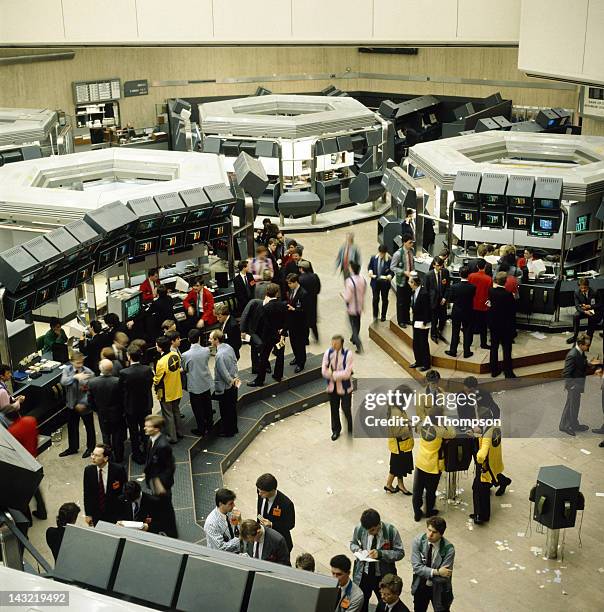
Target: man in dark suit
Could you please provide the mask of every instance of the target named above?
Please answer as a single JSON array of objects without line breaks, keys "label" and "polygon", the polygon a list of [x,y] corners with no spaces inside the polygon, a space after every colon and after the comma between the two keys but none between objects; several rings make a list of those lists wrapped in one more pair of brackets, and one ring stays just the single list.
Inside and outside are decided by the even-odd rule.
[{"label": "man in dark suit", "polygon": [[145,464],[145,447],[144,424],[146,416],[152,412],[153,402],[152,392],[153,374],[151,367],[140,363],[143,355],[138,345],[131,345],[127,350],[130,366],[121,370],[119,374],[119,380],[125,414],[131,442],[132,458],[138,464]]},{"label": "man in dark suit", "polygon": [[431,359],[428,336],[430,327],[431,317],[430,300],[427,292],[416,275],[412,275],[409,279],[411,294],[411,298],[413,321],[413,347],[415,362],[409,366],[412,368],[419,368],[420,371],[424,372],[430,369],[431,363]]},{"label": "man in dark suit", "polygon": [[231,314],[228,304],[224,303],[219,303],[215,308],[215,314],[220,326],[219,329],[223,332],[224,338],[224,342],[232,347],[238,361],[240,357],[240,349],[242,344],[241,331],[236,319]]},{"label": "man in dark suit", "polygon": [[446,322],[447,314],[447,309],[446,305],[450,286],[450,272],[445,268],[443,259],[436,256],[433,260],[432,269],[426,275],[424,279],[424,284],[430,299],[430,305],[432,310],[431,329],[430,335],[433,341],[437,344],[439,339],[446,341],[442,333]]},{"label": "man in dark suit", "polygon": [[92,320],[88,329],[88,335],[84,337],[84,341],[80,351],[85,355],[84,365],[98,375],[99,371],[98,366],[101,350],[105,347],[111,344],[111,340],[107,337],[107,333],[103,331],[103,326],[101,322],[97,320]]},{"label": "man in dark suit", "polygon": [[452,331],[450,349],[444,352],[452,357],[457,357],[457,348],[459,343],[460,329],[463,330],[463,354],[464,358],[469,358],[474,354],[471,352],[472,334],[472,317],[473,303],[476,287],[468,281],[469,271],[468,266],[463,266],[460,270],[460,282],[450,286],[449,291],[449,299],[452,304],[451,318],[452,322]]},{"label": "man in dark suit", "polygon": [[515,301],[512,293],[504,288],[507,277],[507,272],[498,272],[495,277],[494,283],[488,294],[489,306],[487,317],[491,337],[490,360],[491,377],[497,377],[500,373],[498,358],[499,345],[503,347],[503,370],[506,378],[516,378],[512,368],[512,344],[515,327]]},{"label": "man in dark suit", "polygon": [[307,292],[308,296],[306,304],[307,306],[307,328],[312,332],[316,342],[319,342],[318,327],[317,329],[318,310],[317,306],[318,296],[321,290],[321,284],[319,276],[313,272],[309,262],[305,260],[299,260],[299,277],[298,281],[303,289]]},{"label": "man in dark suit", "polygon": [[241,260],[238,264],[238,274],[234,277],[233,282],[234,289],[237,299],[237,310],[236,315],[240,316],[248,302],[254,297],[254,287],[255,283],[253,275],[249,271],[248,267],[249,265],[247,260]]},{"label": "man in dark suit", "polygon": [[563,374],[565,381],[565,388],[567,392],[567,397],[558,429],[574,437],[576,432],[588,431],[588,426],[579,423],[578,416],[580,407],[581,395],[584,391],[585,387],[585,379],[589,372],[590,364],[588,363],[586,354],[589,350],[591,343],[591,338],[586,334],[580,334],[577,340],[577,344],[568,353],[565,359]]},{"label": "man in dark suit", "polygon": [[287,318],[288,310],[284,302],[280,301],[280,290],[278,284],[272,283],[268,285],[263,311],[263,322],[260,334],[262,342],[262,349],[259,357],[258,370],[255,380],[246,384],[252,387],[264,386],[266,372],[265,366],[272,351],[275,350],[276,358],[273,374],[273,378],[278,381],[282,380],[284,363],[284,339],[287,334]]},{"label": "man in dark suit", "polygon": [[298,274],[288,274],[286,280],[288,288],[287,301],[288,316],[287,320],[291,346],[295,358],[290,363],[290,365],[296,365],[295,372],[298,373],[304,369],[306,361],[306,342],[308,338],[307,309],[307,302],[308,294],[300,285],[298,281],[299,277]]},{"label": "man in dark suit", "polygon": [[[244,309],[240,321],[240,329],[242,333],[250,336],[251,369],[253,374],[258,374],[258,364],[262,347],[261,331],[262,331],[264,312],[262,299],[253,298],[248,303]],[[271,372],[268,362],[265,366],[266,371]]]},{"label": "man in dark suit", "polygon": [[402,223],[402,234],[408,234],[412,236],[415,241],[416,224],[415,219],[415,210],[411,208],[406,208],[406,215],[404,220]]},{"label": "man in dark suit", "polygon": [[371,257],[368,265],[368,269],[373,297],[372,303],[373,313],[373,319],[377,321],[378,315],[380,298],[382,303],[381,310],[381,321],[385,321],[388,307],[390,287],[393,274],[390,269],[391,258],[388,254],[386,245],[380,244],[378,247],[378,254]]},{"label": "man in dark suit", "polygon": [[120,511],[120,498],[124,484],[127,480],[126,472],[123,466],[109,461],[112,448],[105,444],[97,444],[90,456],[92,464],[87,466],[84,471],[83,482],[85,521],[90,526],[94,526],[100,520],[111,522],[118,520]]},{"label": "man in dark suit", "polygon": [[381,600],[376,607],[376,612],[409,612],[409,609],[400,599],[403,587],[403,582],[399,575],[391,574],[386,574],[380,581],[379,585],[380,597]]},{"label": "man in dark suit", "polygon": [[278,484],[276,478],[271,474],[267,473],[260,476],[256,482],[256,486],[258,495],[257,504],[257,513],[259,522],[265,527],[272,528],[283,536],[285,540],[290,554],[293,546],[291,531],[295,526],[295,510],[293,502],[285,495],[277,489]]},{"label": "man in dark suit", "polygon": [[240,538],[246,545],[245,549],[249,557],[260,559],[288,566],[291,566],[290,558],[290,554],[283,536],[273,529],[264,526],[252,519],[243,520],[240,531]]},{"label": "man in dark suit", "polygon": [[134,521],[144,523],[143,530],[157,534],[163,531],[160,519],[160,513],[157,498],[149,494],[142,491],[138,482],[133,479],[125,483],[123,490],[122,505],[120,511],[119,521]]},{"label": "man in dark suit", "polygon": [[164,417],[158,415],[147,415],[144,425],[145,433],[149,438],[146,462],[144,469],[145,480],[147,485],[158,499],[158,508],[160,519],[164,532],[170,537],[178,538],[174,509],[171,500],[171,489],[174,483],[175,462],[171,447],[166,435],[162,433],[165,423]]},{"label": "man in dark suit", "polygon": [[101,375],[89,381],[88,386],[88,405],[98,416],[103,442],[113,448],[114,458],[119,464],[124,462],[124,444],[126,432],[126,425],[124,413],[123,398],[118,377],[112,375],[113,365],[109,359],[103,359],[99,364]]},{"label": "man in dark suit", "polygon": [[586,277],[578,280],[579,286],[574,293],[574,302],[576,311],[573,317],[573,336],[567,340],[568,345],[576,343],[581,319],[586,318],[588,323],[587,334],[592,339],[595,330],[602,317],[602,304],[596,291],[589,286],[589,281]]}]

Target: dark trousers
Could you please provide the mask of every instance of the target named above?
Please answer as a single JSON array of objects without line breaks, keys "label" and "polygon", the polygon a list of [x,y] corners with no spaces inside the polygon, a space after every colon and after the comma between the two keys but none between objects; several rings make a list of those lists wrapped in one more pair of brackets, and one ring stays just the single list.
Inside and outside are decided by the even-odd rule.
[{"label": "dark trousers", "polygon": [[96,436],[94,426],[94,420],[93,413],[82,414],[73,409],[67,409],[68,443],[68,448],[71,450],[78,450],[79,446],[79,422],[80,417],[84,423],[86,434],[86,449],[91,451],[94,449],[96,442]]},{"label": "dark trousers", "polygon": [[[263,344],[259,359],[258,370],[256,382],[263,384],[265,380],[266,372],[265,366],[268,362],[271,353],[276,343],[280,340],[270,340]],[[275,350],[276,358],[273,373],[273,378],[278,379],[283,379],[284,359],[284,347]]]},{"label": "dark trousers", "polygon": [[[374,592],[379,602],[381,599],[379,589],[379,584],[382,576],[371,576],[363,572],[359,585],[364,595],[364,602],[360,612],[367,612],[368,610],[369,602],[372,594]],[[377,565],[375,562],[371,565]]]},{"label": "dark trousers", "polygon": [[452,329],[451,342],[449,351],[453,353],[457,352],[459,342],[460,330],[463,330],[463,351],[464,357],[467,357],[471,351],[472,338],[471,323],[470,321],[456,319],[452,319]]},{"label": "dark trousers", "polygon": [[584,313],[576,312],[573,316],[573,332],[575,339],[579,333],[580,323],[581,319],[586,318],[587,320],[587,329],[586,333],[592,338],[597,327],[601,320],[601,314],[597,312],[593,315],[589,316]]},{"label": "dark trousers", "polygon": [[501,332],[491,329],[490,369],[492,373],[499,373],[498,357],[499,347],[501,345],[503,352],[503,370],[506,376],[513,374],[512,361],[512,336],[508,334],[501,334]]},{"label": "dark trousers", "polygon": [[473,491],[473,507],[475,517],[483,521],[488,521],[490,518],[491,505],[490,500],[490,496],[491,482],[482,482],[480,475],[480,468],[477,468],[477,473],[474,479],[472,487]]},{"label": "dark trousers", "polygon": [[348,314],[352,332],[352,343],[356,346],[357,350],[362,350],[362,343],[360,339],[361,315],[356,315]]},{"label": "dark trousers", "polygon": [[373,298],[372,302],[373,314],[374,319],[378,319],[379,304],[381,299],[382,306],[381,307],[381,318],[385,319],[387,314],[390,286],[390,281],[382,280],[377,280],[375,284],[372,288]]},{"label": "dark trousers", "polygon": [[487,312],[483,311],[473,310],[472,313],[473,318],[472,329],[472,341],[474,335],[479,334],[480,336],[480,346],[483,347],[487,345]]},{"label": "dark trousers", "polygon": [[237,414],[236,409],[238,390],[234,385],[221,394],[216,396],[219,403],[219,408],[220,412],[222,433],[228,436],[233,436],[238,432],[237,425]]},{"label": "dark trousers", "polygon": [[438,304],[435,308],[432,309],[431,323],[431,327],[430,334],[432,338],[437,338],[442,332],[445,326],[446,322],[447,314],[446,305],[442,305]]},{"label": "dark trousers", "polygon": [[332,433],[337,434],[341,433],[341,424],[339,412],[340,404],[347,421],[348,427],[348,433],[352,434],[352,421],[351,404],[352,396],[349,392],[339,396],[335,391],[328,394],[329,398],[331,413],[331,425]]},{"label": "dark trousers", "polygon": [[308,328],[304,326],[305,327],[292,327],[289,331],[290,342],[296,363],[300,367],[304,368],[306,361],[306,344],[308,336]]},{"label": "dark trousers", "polygon": [[[260,354],[261,354],[263,345],[260,338],[256,335],[252,335],[250,342],[250,351],[252,370],[252,374],[258,374],[259,371],[258,364],[260,360]],[[268,360],[265,365],[266,369],[269,370]]]},{"label": "dark trousers", "polygon": [[401,325],[410,323],[410,311],[412,291],[408,283],[406,283],[402,286],[397,286],[396,292],[397,302],[397,323]]},{"label": "dark trousers", "polygon": [[[422,579],[418,587],[414,596],[414,612],[426,612],[428,609],[428,605],[432,602],[433,590],[432,586],[427,586],[425,579]],[[441,612],[448,612],[450,608],[448,607],[445,609],[441,607]]]},{"label": "dark trousers", "polygon": [[145,459],[145,448],[146,440],[144,432],[144,424],[147,414],[132,414],[130,415],[126,415],[126,419],[131,443],[131,452],[134,459]]},{"label": "dark trousers", "polygon": [[426,506],[426,512],[429,513],[434,509],[436,498],[436,492],[439,482],[441,474],[439,473],[436,474],[428,473],[416,467],[414,472],[413,491],[412,503],[415,515],[420,515],[423,502],[423,496],[425,490]]},{"label": "dark trousers", "polygon": [[99,417],[99,424],[101,431],[103,443],[111,446],[114,460],[118,463],[123,463],[124,459],[124,443],[126,436],[126,426],[124,421],[107,421]]},{"label": "dark trousers", "polygon": [[563,410],[559,427],[562,429],[575,429],[579,426],[578,416],[580,407],[581,393],[578,389],[567,389],[567,399]]},{"label": "dark trousers", "polygon": [[47,511],[45,501],[39,486],[35,491],[34,496],[36,503],[36,512],[41,516],[47,516]]},{"label": "dark trousers", "polygon": [[213,425],[213,418],[211,392],[209,390],[199,394],[189,392],[190,403],[196,422],[198,430],[205,434],[210,431]]},{"label": "dark trousers", "polygon": [[160,533],[165,533],[166,536],[174,538],[178,538],[178,534],[176,522],[176,518],[170,491],[166,495],[157,495],[157,513]]},{"label": "dark trousers", "polygon": [[428,329],[420,329],[413,327],[413,350],[415,358],[415,362],[418,367],[424,367],[429,368],[431,365],[431,358],[429,344]]}]

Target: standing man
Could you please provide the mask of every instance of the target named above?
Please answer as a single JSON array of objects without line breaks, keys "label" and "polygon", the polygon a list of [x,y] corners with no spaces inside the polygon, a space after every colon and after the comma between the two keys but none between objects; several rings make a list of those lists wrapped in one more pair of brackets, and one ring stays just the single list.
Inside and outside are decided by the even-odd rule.
[{"label": "standing man", "polygon": [[104,444],[110,446],[113,450],[115,461],[121,465],[124,461],[124,444],[126,433],[126,426],[122,396],[119,379],[113,375],[113,363],[107,359],[102,359],[99,365],[101,375],[90,380],[88,384],[88,405],[90,409],[97,413]]},{"label": "standing man", "polygon": [[491,338],[490,363],[491,377],[497,377],[500,373],[498,359],[499,344],[501,344],[503,352],[503,370],[506,378],[516,378],[512,366],[512,343],[515,331],[515,301],[513,295],[504,288],[508,274],[502,271],[496,274],[493,287],[489,289],[489,310],[487,314]]},{"label": "standing man", "polygon": [[232,347],[225,343],[223,333],[219,330],[213,330],[210,335],[211,345],[216,348],[214,384],[214,394],[218,398],[221,420],[221,431],[218,436],[225,437],[231,437],[238,433],[236,408],[237,402],[238,388],[240,384],[237,367],[237,360]]},{"label": "standing man", "polygon": [[67,337],[64,330],[63,330],[59,319],[54,317],[50,319],[49,325],[50,329],[45,334],[43,338],[43,345],[42,352],[44,353],[51,352],[54,344],[67,344]]},{"label": "standing man", "polygon": [[587,318],[587,335],[592,339],[595,330],[602,317],[602,305],[600,300],[596,291],[589,286],[589,281],[586,277],[578,280],[579,287],[574,293],[574,300],[576,312],[573,317],[573,336],[567,340],[568,345],[576,343],[579,332],[581,318]]},{"label": "standing man", "polygon": [[[578,417],[580,407],[581,395],[584,391],[585,387],[585,380],[588,373],[589,367],[586,354],[589,350],[591,342],[590,336],[582,332],[577,339],[577,344],[566,354],[563,376],[565,380],[565,388],[567,392],[567,397],[560,422],[559,426],[559,430],[569,435],[574,436],[577,431],[582,432],[588,430],[588,426],[579,423]],[[594,360],[592,365],[596,364],[598,360]]]},{"label": "standing man", "polygon": [[111,447],[105,444],[96,444],[91,455],[91,464],[85,468],[83,478],[84,506],[86,515],[85,520],[89,526],[95,526],[99,520],[114,523],[119,519],[121,506],[120,499],[123,487],[127,479],[126,472],[122,465],[110,462]]},{"label": "standing man", "polygon": [[249,271],[249,265],[247,260],[242,260],[238,262],[238,273],[233,280],[234,289],[237,300],[237,315],[240,316],[248,302],[254,297],[254,287],[255,283],[253,275]]},{"label": "standing man", "polygon": [[240,349],[242,344],[241,331],[236,319],[231,315],[229,307],[227,303],[223,302],[216,305],[215,310],[216,317],[220,325],[220,329],[224,336],[224,342],[232,347],[238,361],[240,357]]},{"label": "standing man", "polygon": [[366,553],[367,562],[355,559],[353,574],[353,581],[358,584],[364,596],[363,612],[367,612],[372,591],[380,601],[379,585],[381,578],[387,574],[397,574],[395,562],[402,560],[405,554],[399,531],[391,524],[382,522],[379,513],[373,509],[367,509],[361,515],[360,524],[355,527],[350,545],[350,549],[353,554]]},{"label": "standing man", "polygon": [[285,540],[289,552],[291,553],[293,546],[291,531],[295,526],[295,510],[293,502],[285,495],[280,491],[277,490],[278,483],[276,478],[271,474],[267,473],[262,475],[257,479],[256,484],[258,498],[257,501],[257,513],[259,522],[264,526],[273,529],[282,535]]},{"label": "standing man", "polygon": [[295,366],[295,373],[298,373],[304,369],[306,361],[306,343],[308,338],[307,315],[307,307],[308,295],[298,282],[299,277],[298,274],[288,274],[286,278],[288,289],[287,297],[288,321],[287,325],[289,332],[290,341],[294,357],[290,364]]},{"label": "standing man", "polygon": [[410,314],[411,296],[412,291],[409,285],[409,280],[415,269],[414,264],[414,259],[415,253],[413,247],[414,244],[413,235],[409,234],[402,234],[402,247],[395,252],[391,260],[390,269],[395,275],[397,308],[397,322],[399,326],[404,327],[411,322]]},{"label": "standing man", "polygon": [[158,499],[158,511],[163,530],[168,537],[178,538],[175,514],[171,499],[171,489],[174,484],[175,462],[170,444],[163,431],[166,421],[161,415],[148,415],[145,421],[145,433],[149,438],[146,462],[144,469],[145,482],[152,492]]},{"label": "standing man", "polygon": [[281,249],[281,255],[279,255],[279,243],[277,238],[269,238],[267,245],[267,256],[270,260],[272,264],[273,269],[275,276],[280,276],[280,265],[282,262],[283,253],[283,249]]},{"label": "standing man", "polygon": [[204,525],[204,531],[206,535],[207,546],[212,549],[228,552],[239,553],[241,546],[238,524],[241,517],[240,513],[234,507],[236,496],[234,492],[225,488],[217,490],[215,496],[215,507],[206,518]]},{"label": "standing man", "polygon": [[148,271],[148,275],[139,288],[142,294],[142,299],[144,303],[151,303],[157,296],[157,290],[160,285],[159,276],[159,271],[157,268],[153,268]]},{"label": "standing man", "polygon": [[181,359],[179,354],[171,349],[171,340],[166,336],[160,336],[156,341],[156,349],[161,355],[157,362],[153,382],[156,393],[161,406],[161,412],[166,424],[167,435],[171,444],[176,444],[178,440],[184,437],[180,420],[179,406],[183,393],[181,371]]},{"label": "standing man", "polygon": [[340,271],[344,278],[346,280],[350,274],[350,263],[355,262],[360,268],[361,262],[361,256],[360,251],[354,243],[354,233],[347,233],[345,242],[339,249],[336,259],[336,270]]},{"label": "standing man", "polygon": [[280,290],[278,284],[270,283],[267,289],[266,297],[263,304],[263,313],[261,331],[262,349],[259,357],[258,372],[255,379],[247,384],[251,387],[259,387],[264,385],[266,373],[265,367],[273,348],[276,356],[272,378],[279,382],[283,376],[285,338],[287,334],[287,316],[288,310],[284,302],[280,300]]},{"label": "standing man", "polygon": [[407,208],[405,212],[405,218],[402,224],[402,233],[411,235],[415,239],[416,226],[415,221],[415,209]]},{"label": "standing man", "polygon": [[68,448],[58,455],[62,457],[77,453],[79,449],[79,419],[83,420],[86,432],[86,449],[81,458],[86,458],[90,456],[96,444],[96,438],[93,413],[88,406],[88,383],[94,376],[93,371],[84,366],[84,355],[78,352],[73,352],[70,363],[64,367],[60,382],[65,390],[65,401],[67,409],[68,441]]},{"label": "standing man", "polygon": [[242,522],[240,540],[246,544],[245,550],[250,557],[276,563],[287,566],[291,566],[290,558],[290,554],[283,536],[273,529],[267,527],[253,519],[247,519]]},{"label": "standing man", "polygon": [[472,331],[472,336],[476,333],[480,333],[480,347],[484,349],[491,349],[487,342],[487,319],[488,303],[487,305],[489,290],[492,285],[492,277],[485,272],[487,262],[481,258],[476,261],[477,271],[469,274],[468,280],[476,287],[473,303],[473,309],[472,316],[473,320]]},{"label": "standing man", "polygon": [[331,342],[331,346],[324,354],[322,364],[322,377],[327,380],[327,390],[330,402],[332,441],[338,440],[341,430],[341,423],[339,414],[340,403],[347,421],[349,435],[352,435],[353,426],[351,409],[352,399],[352,378],[353,357],[352,353],[344,348],[344,338],[340,335],[333,335]]},{"label": "standing man", "polygon": [[197,425],[196,429],[191,430],[191,434],[202,437],[209,433],[213,426],[213,417],[211,393],[212,379],[209,367],[210,349],[200,345],[201,332],[197,329],[191,329],[188,334],[190,348],[182,356],[182,365],[187,378],[187,388],[191,406]]},{"label": "standing man", "polygon": [[119,374],[119,380],[124,409],[130,437],[133,460],[139,464],[145,464],[145,445],[144,424],[146,416],[152,412],[153,404],[152,390],[153,380],[153,371],[149,365],[140,364],[143,354],[139,347],[132,344],[128,349],[129,367],[122,369]]},{"label": "standing man", "polygon": [[312,331],[315,342],[319,341],[317,324],[318,316],[318,296],[321,290],[321,284],[319,276],[311,270],[310,262],[303,260],[299,260],[299,277],[298,281],[301,287],[305,290],[308,295],[307,303],[307,326],[308,330]]},{"label": "standing man", "polygon": [[351,340],[356,347],[356,352],[360,354],[363,350],[362,343],[360,337],[361,317],[364,306],[365,296],[367,285],[365,278],[360,275],[360,265],[355,262],[350,262],[350,274],[345,280],[344,291],[342,295],[345,302],[352,331],[352,336]]},{"label": "standing man", "polygon": [[330,561],[331,575],[338,580],[339,594],[335,612],[361,612],[364,605],[364,596],[362,591],[352,580],[350,575],[351,571],[351,562],[349,558],[344,555],[335,555]]},{"label": "standing man", "polygon": [[[546,265],[544,261],[535,257],[535,252],[534,248],[530,247],[525,247],[524,252],[524,265],[528,268],[529,277],[537,278],[546,271]],[[518,262],[518,267],[521,268],[520,262]]]},{"label": "standing man", "polygon": [[203,277],[197,277],[191,290],[183,301],[183,306],[193,325],[199,329],[213,325],[217,322],[214,313],[214,299],[212,293],[204,286],[205,284]]},{"label": "standing man", "polygon": [[[243,310],[240,321],[240,328],[242,335],[249,335],[251,366],[252,373],[257,375],[259,372],[258,364],[262,347],[262,340],[261,335],[263,324],[264,311],[263,306],[263,299],[252,298]],[[266,372],[270,372],[270,367],[268,363],[264,365]]]},{"label": "standing man", "polygon": [[463,357],[467,359],[473,355],[471,351],[472,335],[472,321],[473,301],[476,290],[476,286],[468,281],[469,271],[467,266],[460,267],[460,282],[451,285],[449,292],[449,298],[452,304],[451,318],[452,322],[452,331],[450,349],[444,352],[452,357],[456,357],[459,342],[460,330],[463,330]]},{"label": "standing man", "polygon": [[408,367],[413,368],[419,368],[420,371],[424,372],[430,369],[431,363],[431,357],[428,337],[432,316],[430,306],[430,300],[427,291],[422,286],[418,276],[414,275],[409,278],[409,285],[411,292],[411,298],[413,318],[413,349],[415,362]]},{"label": "standing man", "polygon": [[378,245],[378,254],[371,257],[368,267],[368,271],[373,297],[372,303],[373,313],[373,319],[377,320],[378,317],[380,298],[382,303],[381,312],[381,321],[385,321],[388,307],[389,295],[391,282],[393,275],[390,269],[391,259],[384,244]]},{"label": "standing man", "polygon": [[434,257],[432,265],[432,269],[426,275],[424,281],[425,287],[430,299],[430,306],[432,310],[431,329],[430,334],[433,341],[437,344],[439,339],[446,341],[442,333],[446,323],[447,313],[447,301],[449,293],[450,283],[450,272],[445,268],[443,259],[439,257]]},{"label": "standing man", "polygon": [[434,609],[440,612],[448,612],[453,601],[452,580],[451,580],[455,554],[455,547],[443,537],[446,527],[446,521],[441,517],[434,516],[428,519],[426,533],[416,536],[413,541],[411,562],[413,569],[413,578],[411,590],[414,597],[414,612],[426,612],[430,602]]},{"label": "standing man", "polygon": [[156,497],[142,491],[140,484],[135,480],[130,480],[124,484],[123,493],[122,506],[119,525],[121,521],[134,521],[143,523],[143,531],[159,534],[164,531],[161,524],[159,508]]}]

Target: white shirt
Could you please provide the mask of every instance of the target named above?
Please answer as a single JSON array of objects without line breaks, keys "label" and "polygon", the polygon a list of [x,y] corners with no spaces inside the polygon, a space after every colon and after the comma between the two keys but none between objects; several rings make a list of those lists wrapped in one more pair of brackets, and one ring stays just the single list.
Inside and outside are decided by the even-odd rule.
[{"label": "white shirt", "polygon": [[105,493],[107,492],[108,477],[108,473],[109,463],[107,462],[108,463],[103,466],[96,466],[97,468],[97,483],[99,479],[99,473],[102,468],[102,476]]},{"label": "white shirt", "polygon": [[151,444],[153,446],[155,442],[159,437],[161,434],[161,432],[154,435],[150,436]]},{"label": "white shirt", "polygon": [[261,509],[261,513],[263,516],[269,513],[272,506],[276,497],[277,491],[275,491],[275,494],[270,498],[265,498],[262,505]]},{"label": "white shirt", "polygon": [[527,268],[529,273],[537,276],[540,274],[545,272],[546,266],[542,259],[531,259],[526,261]]},{"label": "white shirt", "polygon": [[131,508],[133,520],[135,518],[136,514],[136,512],[141,509],[140,508],[142,500],[142,493],[135,501],[131,503]]},{"label": "white shirt", "polygon": [[265,532],[264,527],[261,526],[261,535],[259,541],[255,541],[253,545],[252,556],[255,558],[262,559],[262,555],[264,539]]}]

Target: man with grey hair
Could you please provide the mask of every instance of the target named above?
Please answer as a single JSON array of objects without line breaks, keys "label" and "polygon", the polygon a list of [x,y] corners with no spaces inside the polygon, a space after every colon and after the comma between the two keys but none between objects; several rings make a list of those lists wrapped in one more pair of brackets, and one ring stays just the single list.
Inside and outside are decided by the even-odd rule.
[{"label": "man with grey hair", "polygon": [[118,378],[113,375],[113,363],[108,359],[104,359],[99,362],[100,376],[93,379],[88,383],[88,405],[98,416],[103,442],[111,446],[114,456],[114,460],[118,463],[124,463],[124,444],[126,433],[126,426],[123,403],[123,399]]},{"label": "man with grey hair", "polygon": [[213,330],[210,335],[211,345],[216,348],[214,383],[214,393],[218,401],[221,419],[221,437],[231,437],[238,433],[236,408],[238,391],[240,384],[237,366],[237,359],[233,348],[224,342],[224,334],[219,330]]}]

